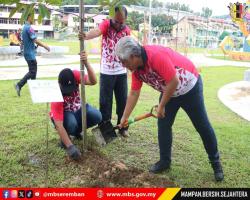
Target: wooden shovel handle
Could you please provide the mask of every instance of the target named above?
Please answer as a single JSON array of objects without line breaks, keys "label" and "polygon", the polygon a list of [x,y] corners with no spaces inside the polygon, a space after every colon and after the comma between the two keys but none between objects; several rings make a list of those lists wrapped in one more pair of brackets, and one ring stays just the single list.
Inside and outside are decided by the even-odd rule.
[{"label": "wooden shovel handle", "polygon": [[[129,118],[125,123],[124,127],[127,127],[131,124],[138,121],[151,117],[157,118],[156,114],[153,113],[156,112],[157,106],[158,105],[156,105],[152,107],[150,112],[145,114],[140,115],[134,118]],[[114,129],[118,129],[119,128],[117,124],[116,128],[115,126]]]},{"label": "wooden shovel handle", "polygon": [[127,122],[126,121],[126,126],[127,126],[135,122],[151,117],[157,118],[156,114],[153,113],[156,111],[157,107],[157,105],[156,105],[152,107],[150,112],[145,114],[140,115],[134,118],[129,118]]}]

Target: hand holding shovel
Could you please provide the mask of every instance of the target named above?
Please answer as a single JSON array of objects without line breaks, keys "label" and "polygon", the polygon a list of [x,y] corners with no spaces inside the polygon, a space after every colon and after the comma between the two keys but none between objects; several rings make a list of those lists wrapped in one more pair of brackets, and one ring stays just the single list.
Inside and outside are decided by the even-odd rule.
[{"label": "hand holding shovel", "polygon": [[98,127],[92,129],[92,133],[93,133],[96,139],[96,141],[100,146],[104,146],[108,143],[110,142],[117,137],[115,130],[118,129],[120,129],[124,127],[128,127],[131,124],[144,119],[151,117],[157,118],[157,115],[155,114],[157,111],[157,106],[153,106],[150,112],[136,117],[134,118],[129,118],[124,124],[120,124],[114,127],[110,121],[106,121],[99,125],[98,126]]},{"label": "hand holding shovel", "polygon": [[143,114],[133,118],[129,118],[129,119],[125,121],[125,123],[117,125],[117,126],[113,128],[115,129],[128,127],[129,125],[141,120],[151,117],[157,118],[157,113],[156,115],[157,111],[158,105],[156,105],[152,107],[150,112],[145,114]]}]

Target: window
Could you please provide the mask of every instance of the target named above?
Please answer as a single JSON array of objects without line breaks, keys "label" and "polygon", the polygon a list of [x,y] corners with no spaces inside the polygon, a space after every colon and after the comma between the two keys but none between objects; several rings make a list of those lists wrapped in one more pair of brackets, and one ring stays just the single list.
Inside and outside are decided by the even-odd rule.
[{"label": "window", "polygon": [[0,18],[0,24],[7,24],[8,22],[7,18]]},{"label": "window", "polygon": [[43,20],[42,25],[50,25],[50,20]]},{"label": "window", "polygon": [[15,19],[9,19],[9,24],[18,24],[19,20],[18,22],[18,19],[14,18]]}]

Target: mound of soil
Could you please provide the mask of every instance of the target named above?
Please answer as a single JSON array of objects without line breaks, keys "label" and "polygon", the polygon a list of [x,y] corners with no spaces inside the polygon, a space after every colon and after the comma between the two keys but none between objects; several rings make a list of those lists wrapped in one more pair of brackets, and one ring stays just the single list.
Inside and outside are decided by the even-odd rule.
[{"label": "mound of soil", "polygon": [[[71,185],[77,185],[80,187],[155,187],[159,188],[174,187],[175,184],[164,178],[136,168],[127,166],[122,162],[115,162],[110,160],[103,155],[101,155],[97,150],[91,150],[86,153],[83,157],[81,161],[77,162],[78,167],[80,172],[77,177],[73,177],[63,183],[59,186],[63,187]],[[67,159],[66,163],[67,162],[72,162]]]}]

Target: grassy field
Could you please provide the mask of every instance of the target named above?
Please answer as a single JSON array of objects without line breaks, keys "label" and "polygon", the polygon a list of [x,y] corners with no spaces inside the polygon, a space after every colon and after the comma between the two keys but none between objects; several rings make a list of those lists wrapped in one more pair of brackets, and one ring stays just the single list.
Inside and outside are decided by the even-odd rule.
[{"label": "grassy field", "polygon": [[[219,88],[228,83],[236,81],[242,80],[243,74],[245,68],[227,67],[202,68],[201,74],[204,82],[204,91],[205,101],[209,117],[214,128],[218,139],[219,148],[225,173],[225,180],[221,183],[215,183],[211,167],[209,165],[207,157],[200,138],[186,115],[183,111],[179,111],[173,129],[174,134],[173,143],[173,152],[172,167],[170,171],[150,177],[156,182],[163,178],[175,183],[178,187],[250,187],[250,182],[249,178],[250,172],[250,140],[249,136],[250,130],[250,123],[238,116],[223,105],[217,98],[217,92]],[[13,87],[14,81],[0,81],[0,89],[2,94],[0,97],[0,169],[0,187],[44,187],[46,148],[45,142],[46,128],[46,120],[47,112],[45,104],[33,104],[26,85],[22,91],[20,99],[17,97]],[[139,170],[146,173],[149,166],[159,159],[156,119],[149,119],[130,126],[130,137],[126,140],[118,139],[104,148],[100,148],[92,146],[101,156],[94,161],[97,168],[99,159],[103,157],[108,159],[107,163],[113,161],[122,161],[129,167]],[[87,161],[83,162],[81,165],[67,160],[64,151],[57,147],[58,137],[51,125],[49,131],[49,187],[97,187],[102,184],[97,181],[98,177],[91,175],[93,168],[89,167]],[[158,104],[158,93],[145,85],[143,88],[139,102],[133,114],[133,116],[149,111],[152,105]],[[98,108],[98,96],[99,85],[86,88],[87,97],[87,101]],[[92,155],[87,153],[83,156],[87,158]],[[89,139],[93,139],[89,130]],[[127,187],[135,186],[128,183]],[[115,187],[117,184],[109,185],[108,186]],[[113,115],[115,121],[115,112]]]},{"label": "grassy field", "polygon": [[[79,46],[80,44],[78,39],[76,37],[74,40],[70,40],[60,41],[52,39],[45,39],[39,40],[46,44],[52,46],[65,46],[69,47],[69,52],[66,54],[71,55],[75,55],[79,53],[80,46]],[[9,41],[8,39],[4,39],[3,42],[3,46],[9,46]],[[89,47],[90,46],[86,45],[86,50],[89,51]]]},{"label": "grassy field", "polygon": [[[69,51],[67,54],[75,55],[79,53],[79,40],[76,38],[72,39],[74,40],[68,40],[60,41],[52,39],[46,39],[40,40],[43,42],[49,45],[54,46],[67,46],[69,47]],[[223,54],[220,48],[214,49],[196,48],[189,48],[185,49],[181,47],[177,47],[177,50],[180,52],[186,52],[187,54],[196,53],[200,53],[215,54]],[[7,46],[9,45],[9,41],[8,39],[4,39],[3,42],[3,46]],[[86,46],[88,52],[90,47],[89,44],[88,46],[89,41],[87,41]],[[176,47],[174,46],[170,48],[176,49]]]}]

